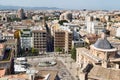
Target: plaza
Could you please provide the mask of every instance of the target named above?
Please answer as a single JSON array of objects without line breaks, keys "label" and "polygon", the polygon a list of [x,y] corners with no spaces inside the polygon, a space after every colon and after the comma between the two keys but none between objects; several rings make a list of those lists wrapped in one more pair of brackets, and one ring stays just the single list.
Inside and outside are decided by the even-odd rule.
[{"label": "plaza", "polygon": [[[39,57],[37,56],[36,58],[34,57],[35,58],[31,57],[27,57],[28,63],[32,65],[32,68],[34,68],[38,70],[57,70],[58,71],[58,75],[60,80],[78,80],[79,74],[78,66],[77,66],[76,62],[72,59],[71,58],[69,54],[65,56],[66,55],[62,54],[58,55],[59,54],[55,55],[51,54],[52,55],[48,54],[50,55],[43,55]],[[45,61],[54,60],[55,60],[56,64],[57,65],[52,66],[48,66],[42,67],[38,65],[40,62],[47,60]]]}]

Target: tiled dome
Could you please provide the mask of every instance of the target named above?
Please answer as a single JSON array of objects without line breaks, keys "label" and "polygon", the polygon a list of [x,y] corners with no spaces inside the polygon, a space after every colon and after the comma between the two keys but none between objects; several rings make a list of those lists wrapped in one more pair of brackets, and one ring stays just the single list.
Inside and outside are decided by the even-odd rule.
[{"label": "tiled dome", "polygon": [[105,38],[106,39],[101,39],[103,38],[99,39],[98,39],[94,45],[96,48],[105,49],[112,49],[113,48],[109,41]]}]

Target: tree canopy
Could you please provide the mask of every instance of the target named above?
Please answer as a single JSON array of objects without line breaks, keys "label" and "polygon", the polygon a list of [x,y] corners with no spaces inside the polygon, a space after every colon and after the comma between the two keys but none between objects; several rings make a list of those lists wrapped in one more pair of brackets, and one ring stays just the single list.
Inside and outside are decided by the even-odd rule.
[{"label": "tree canopy", "polygon": [[33,54],[38,53],[40,52],[36,49],[32,47],[31,51]]},{"label": "tree canopy", "polygon": [[58,47],[54,50],[57,52],[61,52],[63,50],[59,47]]},{"label": "tree canopy", "polygon": [[75,60],[76,62],[76,48],[74,47],[71,51],[71,58]]}]

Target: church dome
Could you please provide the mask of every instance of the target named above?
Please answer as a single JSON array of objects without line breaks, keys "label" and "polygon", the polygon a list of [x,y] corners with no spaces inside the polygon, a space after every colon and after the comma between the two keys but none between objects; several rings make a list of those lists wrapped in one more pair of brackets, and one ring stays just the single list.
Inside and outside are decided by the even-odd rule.
[{"label": "church dome", "polygon": [[94,47],[102,49],[112,49],[113,47],[110,43],[106,38],[104,39],[100,38],[102,39],[98,39],[94,45]]}]

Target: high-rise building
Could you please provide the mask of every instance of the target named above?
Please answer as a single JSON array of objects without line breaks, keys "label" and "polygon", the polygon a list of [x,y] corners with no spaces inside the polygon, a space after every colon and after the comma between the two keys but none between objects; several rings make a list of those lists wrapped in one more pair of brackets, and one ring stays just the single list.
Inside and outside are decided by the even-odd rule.
[{"label": "high-rise building", "polygon": [[65,35],[65,51],[68,53],[70,53],[72,46],[72,39],[73,35],[72,32],[67,32],[66,30]]},{"label": "high-rise building", "polygon": [[54,52],[57,48],[64,49],[65,49],[65,32],[63,31],[58,30],[56,31],[55,31],[53,35],[54,37]]},{"label": "high-rise building", "polygon": [[39,28],[39,25],[38,27],[34,27],[33,32],[32,30],[33,43],[33,47],[41,52],[49,52],[53,51],[53,49],[52,44],[53,46],[52,42],[53,44],[52,40],[50,28],[48,26],[45,19],[45,13],[43,16],[42,24]]},{"label": "high-rise building", "polygon": [[20,8],[17,13],[17,17],[21,19],[25,19],[25,16],[24,9]]},{"label": "high-rise building", "polygon": [[70,32],[62,30],[56,30],[56,32],[55,30],[53,34],[54,38],[54,50],[55,52],[56,48],[59,48],[63,50],[67,53],[69,53],[71,51],[72,45],[72,32]]},{"label": "high-rise building", "polygon": [[47,37],[46,33],[47,35],[46,30],[34,30],[32,31],[33,43],[33,47],[39,51],[42,52],[46,52],[47,50],[47,39],[46,35]]}]

